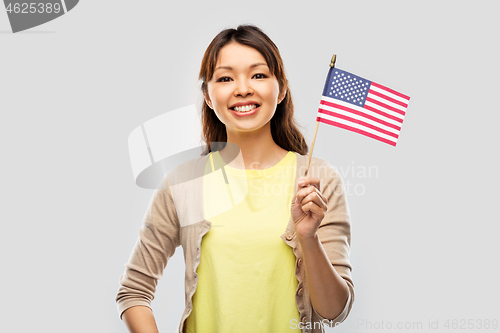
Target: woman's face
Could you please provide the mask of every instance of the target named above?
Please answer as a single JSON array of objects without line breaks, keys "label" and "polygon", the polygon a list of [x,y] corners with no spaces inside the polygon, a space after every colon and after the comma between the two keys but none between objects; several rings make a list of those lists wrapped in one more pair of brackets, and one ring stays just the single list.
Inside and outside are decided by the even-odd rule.
[{"label": "woman's face", "polygon": [[261,129],[266,125],[270,127],[270,121],[274,114],[277,106],[285,94],[280,95],[278,82],[276,78],[271,72],[263,56],[255,49],[232,41],[220,49],[213,77],[207,84],[208,96],[204,96],[210,108],[214,110],[220,121],[226,125],[228,136],[235,132],[249,132]]}]

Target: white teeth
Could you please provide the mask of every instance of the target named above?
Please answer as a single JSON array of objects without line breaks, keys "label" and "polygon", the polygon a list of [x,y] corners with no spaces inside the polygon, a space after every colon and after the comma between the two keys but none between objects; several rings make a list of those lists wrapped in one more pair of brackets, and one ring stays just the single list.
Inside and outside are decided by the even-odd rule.
[{"label": "white teeth", "polygon": [[258,106],[256,105],[247,105],[239,107],[234,107],[234,110],[238,112],[247,112],[252,110],[256,108]]}]

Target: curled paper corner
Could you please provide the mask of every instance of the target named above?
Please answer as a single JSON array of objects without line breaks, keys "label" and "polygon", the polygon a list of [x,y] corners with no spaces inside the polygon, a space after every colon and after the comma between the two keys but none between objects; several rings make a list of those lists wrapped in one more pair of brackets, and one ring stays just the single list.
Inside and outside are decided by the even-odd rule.
[{"label": "curled paper corner", "polygon": [[[202,131],[201,122],[196,106],[193,104],[164,113],[149,120],[134,129],[129,135],[128,140],[129,154],[133,176],[138,187],[149,189],[155,189],[159,187],[165,175],[179,165],[202,156],[207,147],[205,144],[201,144]],[[210,142],[212,149],[218,150],[230,144],[231,160],[238,156],[240,149],[236,144],[224,142]],[[185,174],[175,178],[174,183],[188,182],[204,175],[204,170],[199,173]],[[169,180],[169,185],[177,185],[172,183]],[[214,171],[220,170],[219,166]]]},{"label": "curled paper corner", "polygon": [[194,104],[163,113],[149,120],[134,129],[129,135],[128,140],[129,154],[133,175],[137,185],[142,188],[153,189],[157,188],[164,175],[180,163],[189,159],[201,156],[204,147],[200,145],[199,139],[201,134],[201,124],[197,110]]},{"label": "curled paper corner", "polygon": [[227,173],[226,164],[237,158],[239,163],[243,162],[240,148],[237,144],[225,142],[210,142],[211,151],[216,151],[225,148],[226,154],[225,161],[221,157],[203,155],[207,147],[202,140],[202,129],[199,114],[194,104],[161,114],[149,120],[134,129],[128,137],[129,154],[133,175],[137,186],[147,189],[163,189],[166,184],[164,180],[167,176],[168,186],[174,202],[188,202],[193,203],[177,211],[180,223],[184,227],[204,221],[226,212],[242,202],[248,194],[248,184],[245,178],[230,178]]},{"label": "curled paper corner", "polygon": [[29,29],[46,23],[66,14],[76,6],[79,2],[79,0],[48,0],[33,2],[24,2],[12,0],[3,0],[13,33],[15,33]]}]

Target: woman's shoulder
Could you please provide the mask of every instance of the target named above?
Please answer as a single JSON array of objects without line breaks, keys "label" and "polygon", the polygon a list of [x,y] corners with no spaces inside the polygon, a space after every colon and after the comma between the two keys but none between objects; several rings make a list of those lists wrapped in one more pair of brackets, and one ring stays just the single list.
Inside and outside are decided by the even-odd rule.
[{"label": "woman's shoulder", "polygon": [[166,174],[167,180],[168,178],[169,185],[173,185],[195,179],[203,176],[204,172],[205,163],[209,155],[204,155],[189,159],[188,160],[179,162],[175,167]]}]

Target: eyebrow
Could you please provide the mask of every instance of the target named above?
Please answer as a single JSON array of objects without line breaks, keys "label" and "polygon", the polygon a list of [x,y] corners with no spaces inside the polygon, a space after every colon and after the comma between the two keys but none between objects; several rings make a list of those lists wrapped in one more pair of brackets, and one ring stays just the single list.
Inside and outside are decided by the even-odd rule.
[{"label": "eyebrow", "polygon": [[[260,63],[256,63],[249,66],[250,69],[260,66],[268,66],[267,63],[259,62]],[[229,66],[220,66],[216,68],[215,67],[214,72],[220,69],[234,70],[233,69],[233,68]]]}]

